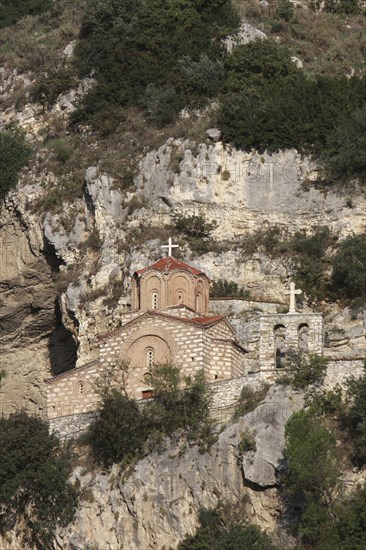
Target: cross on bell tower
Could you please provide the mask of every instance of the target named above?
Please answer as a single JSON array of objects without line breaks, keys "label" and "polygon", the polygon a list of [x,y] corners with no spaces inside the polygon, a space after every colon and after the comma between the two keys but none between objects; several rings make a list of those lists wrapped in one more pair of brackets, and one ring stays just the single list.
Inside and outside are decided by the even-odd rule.
[{"label": "cross on bell tower", "polygon": [[179,248],[179,245],[175,244],[176,245],[172,244],[172,239],[173,238],[169,237],[168,244],[166,245],[162,245],[161,248],[167,248],[168,250],[168,257],[172,257],[172,249],[175,248]]},{"label": "cross on bell tower", "polygon": [[290,295],[290,300],[289,313],[296,313],[295,300],[295,295],[299,295],[303,292],[299,289],[295,289],[295,283],[291,281],[290,286],[290,290],[285,292],[286,295]]}]

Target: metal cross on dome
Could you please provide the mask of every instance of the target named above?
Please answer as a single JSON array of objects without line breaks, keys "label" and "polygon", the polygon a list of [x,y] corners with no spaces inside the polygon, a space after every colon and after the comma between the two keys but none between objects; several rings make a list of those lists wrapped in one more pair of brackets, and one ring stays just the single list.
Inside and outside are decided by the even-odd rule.
[{"label": "metal cross on dome", "polygon": [[168,244],[166,245],[162,245],[161,248],[167,248],[168,250],[168,256],[171,257],[172,255],[172,249],[175,248],[179,248],[179,245],[175,244],[176,245],[172,244],[172,239],[173,238],[169,237]]},{"label": "metal cross on dome", "polygon": [[285,294],[290,295],[290,302],[289,313],[294,313],[296,312],[295,301],[295,295],[301,294],[302,292],[301,290],[297,289],[295,289],[295,284],[296,283],[292,282],[290,284],[290,289],[289,291],[285,291]]}]

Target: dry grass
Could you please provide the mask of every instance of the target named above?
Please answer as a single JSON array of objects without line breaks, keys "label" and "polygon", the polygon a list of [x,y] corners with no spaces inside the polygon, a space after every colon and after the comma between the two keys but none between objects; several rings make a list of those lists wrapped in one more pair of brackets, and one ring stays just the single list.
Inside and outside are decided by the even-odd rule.
[{"label": "dry grass", "polygon": [[60,53],[64,47],[78,36],[81,20],[84,10],[85,0],[58,0],[58,15],[52,18],[47,13],[36,16],[28,16],[19,21],[16,25],[2,29],[0,37],[0,65],[12,70],[16,69],[20,72],[31,71],[37,75],[48,67],[56,67],[60,60]]},{"label": "dry grass", "polygon": [[233,0],[239,15],[271,37],[278,37],[282,43],[288,46],[294,55],[299,57],[304,63],[305,71],[312,74],[319,74],[330,76],[350,74],[353,68],[357,76],[365,73],[366,47],[366,19],[362,14],[353,16],[349,15],[320,12],[316,13],[305,7],[295,7],[293,19],[289,22],[282,21],[275,17],[278,4],[278,0],[271,2],[267,8],[261,6],[257,0]]}]

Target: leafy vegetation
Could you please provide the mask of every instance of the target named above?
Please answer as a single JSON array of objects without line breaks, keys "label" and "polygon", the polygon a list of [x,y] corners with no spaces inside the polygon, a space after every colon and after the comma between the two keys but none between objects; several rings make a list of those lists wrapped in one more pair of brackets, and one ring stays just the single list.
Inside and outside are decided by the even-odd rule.
[{"label": "leafy vegetation", "polygon": [[211,233],[217,226],[217,222],[214,220],[211,222],[207,221],[205,217],[201,215],[187,215],[176,213],[173,218],[173,227],[178,233],[185,236],[192,250],[198,254],[203,254],[209,251],[212,244],[210,239]]},{"label": "leafy vegetation", "polygon": [[2,0],[0,4],[0,29],[14,24],[26,15],[35,15],[51,9],[52,5],[52,0]]},{"label": "leafy vegetation", "polygon": [[294,281],[306,294],[310,301],[322,300],[329,294],[327,272],[330,261],[327,253],[328,249],[335,245],[337,238],[331,233],[327,227],[317,227],[312,234],[308,234],[304,231],[297,231],[289,243],[289,248],[294,266],[295,270]]},{"label": "leafy vegetation", "polygon": [[48,548],[53,538],[56,526],[65,526],[70,522],[73,516],[77,501],[77,493],[73,486],[67,481],[71,471],[71,455],[67,448],[62,445],[56,436],[49,433],[47,423],[37,417],[29,416],[23,411],[10,416],[8,419],[0,418],[0,529],[2,533],[10,530],[16,521],[23,520],[26,530],[27,540],[39,548]]},{"label": "leafy vegetation", "polygon": [[327,359],[315,354],[307,354],[293,350],[289,350],[286,355],[285,365],[286,373],[282,379],[279,379],[279,382],[291,384],[296,389],[304,389],[311,384],[319,384],[323,382],[326,373],[327,363]]},{"label": "leafy vegetation", "polygon": [[100,415],[90,427],[84,441],[89,444],[94,458],[98,462],[108,465],[118,462],[126,463],[145,452],[159,449],[164,437],[171,436],[176,432],[183,432],[188,441],[198,441],[203,449],[211,443],[209,414],[210,393],[201,372],[192,378],[183,376],[178,368],[168,364],[155,366],[145,383],[152,388],[154,400],[139,407],[136,402],[128,397],[126,391],[128,376],[128,367],[124,365],[118,384],[114,374],[108,375],[101,381],[99,390],[102,397]]},{"label": "leafy vegetation", "polygon": [[353,458],[356,463],[360,465],[366,465],[366,361],[362,378],[351,378],[348,383],[348,396],[352,399],[347,414],[347,423],[352,437],[353,445]]},{"label": "leafy vegetation", "polygon": [[349,236],[341,242],[338,250],[332,261],[332,266],[333,270],[330,282],[331,291],[335,297],[353,299],[360,298],[364,305],[366,302],[366,233],[359,235],[353,235]]},{"label": "leafy vegetation", "polygon": [[81,28],[80,39],[76,52],[77,62],[81,76],[94,72],[97,83],[85,99],[74,118],[75,122],[88,119],[111,104],[123,106],[134,105],[145,107],[149,119],[159,124],[170,122],[179,110],[191,100],[214,93],[220,81],[219,61],[222,49],[221,38],[238,26],[238,19],[228,0],[217,0],[210,2],[203,0],[188,0],[183,3],[173,0],[166,2],[162,0],[134,1],[107,0],[103,3],[93,0],[88,3]]},{"label": "leafy vegetation", "polygon": [[327,509],[332,499],[333,492],[338,482],[340,471],[340,462],[336,450],[336,440],[334,435],[320,424],[318,419],[311,410],[301,410],[291,416],[286,426],[286,448],[287,470],[284,481],[286,493],[289,499],[290,505],[295,511],[298,519],[297,529],[302,540],[308,544],[312,544],[319,538],[321,527],[327,518]]},{"label": "leafy vegetation", "polygon": [[286,48],[271,40],[261,40],[237,47],[226,61],[227,78],[224,84],[221,96],[221,108],[217,119],[225,139],[246,150],[252,149],[274,151],[285,148],[296,148],[301,151],[312,152],[318,155],[327,148],[327,136],[337,128],[339,117],[347,117],[353,112],[365,106],[365,79],[351,78],[309,77],[291,61],[291,54]]},{"label": "leafy vegetation", "polygon": [[17,183],[20,170],[26,163],[30,155],[30,148],[26,143],[24,135],[19,132],[1,131],[0,134],[0,201],[5,197],[9,190],[15,187]]},{"label": "leafy vegetation", "polygon": [[257,527],[246,522],[237,523],[225,522],[218,512],[202,510],[200,516],[201,525],[197,532],[194,536],[189,536],[179,545],[179,550],[276,550],[277,547],[272,543],[268,535]]},{"label": "leafy vegetation", "polygon": [[223,298],[221,297],[242,298],[249,298],[249,291],[244,290],[244,289],[239,287],[235,281],[229,281],[220,279],[213,282],[210,292],[210,297],[218,297]]}]

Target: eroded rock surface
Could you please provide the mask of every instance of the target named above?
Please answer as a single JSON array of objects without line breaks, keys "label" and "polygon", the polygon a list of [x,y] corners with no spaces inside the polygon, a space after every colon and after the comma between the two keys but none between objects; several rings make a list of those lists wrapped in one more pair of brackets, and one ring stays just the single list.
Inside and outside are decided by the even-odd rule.
[{"label": "eroded rock surface", "polygon": [[[243,516],[248,515],[254,523],[271,530],[275,529],[280,507],[277,493],[276,480],[277,469],[281,464],[284,445],[284,426],[289,415],[303,406],[302,396],[282,387],[272,387],[262,404],[220,433],[217,441],[208,452],[201,454],[197,446],[186,448],[170,443],[162,454],[155,453],[138,462],[130,475],[124,477],[119,467],[115,466],[111,473],[85,474],[79,468],[73,476],[80,481],[84,498],[78,509],[74,524],[58,534],[58,548],[81,550],[89,544],[97,549],[104,550],[144,550],[162,548],[176,548],[186,534],[194,532],[198,524],[198,513],[201,508],[214,509],[220,501],[229,503],[242,511]],[[255,453],[243,453],[240,448],[241,435],[248,430],[254,431],[257,448]],[[248,466],[248,460],[253,462],[251,471]]]}]

